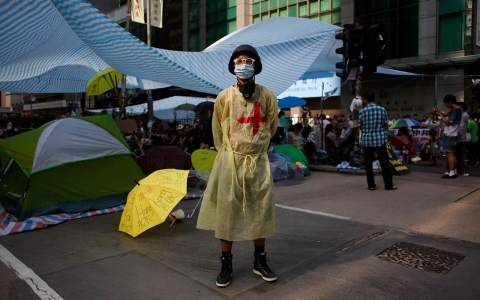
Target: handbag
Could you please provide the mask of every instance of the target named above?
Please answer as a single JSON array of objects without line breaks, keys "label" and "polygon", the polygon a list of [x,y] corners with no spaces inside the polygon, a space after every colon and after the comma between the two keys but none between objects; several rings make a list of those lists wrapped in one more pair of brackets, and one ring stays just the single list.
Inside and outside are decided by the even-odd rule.
[{"label": "handbag", "polygon": [[353,167],[364,167],[365,165],[365,159],[364,155],[361,150],[362,149],[357,149],[359,150],[354,151],[356,150],[350,152],[350,156],[349,165]]}]

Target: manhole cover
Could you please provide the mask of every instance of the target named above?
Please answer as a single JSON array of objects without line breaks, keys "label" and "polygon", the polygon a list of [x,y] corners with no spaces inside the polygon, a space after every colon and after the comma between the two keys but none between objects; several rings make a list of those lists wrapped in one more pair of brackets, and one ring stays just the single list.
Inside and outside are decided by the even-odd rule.
[{"label": "manhole cover", "polygon": [[375,256],[381,259],[402,265],[441,274],[446,274],[454,267],[458,265],[459,263],[465,256],[461,254],[446,251],[434,248],[403,242],[399,242],[388,248]]}]

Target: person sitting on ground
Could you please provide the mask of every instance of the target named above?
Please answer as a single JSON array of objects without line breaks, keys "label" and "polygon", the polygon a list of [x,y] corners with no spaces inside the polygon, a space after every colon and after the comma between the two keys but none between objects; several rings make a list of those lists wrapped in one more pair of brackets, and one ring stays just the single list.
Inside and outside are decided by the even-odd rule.
[{"label": "person sitting on ground", "polygon": [[192,127],[188,124],[186,124],[184,128],[185,132],[184,131],[184,136],[181,140],[182,145],[184,148],[186,152],[191,154],[196,150],[200,148],[200,142],[197,134],[195,130],[192,130]]},{"label": "person sitting on ground", "polygon": [[429,127],[432,128],[437,128],[441,127],[441,123],[439,119],[438,115],[433,114],[433,118],[430,121]]},{"label": "person sitting on ground", "polygon": [[325,129],[325,134],[326,134],[325,138],[329,138],[333,143],[336,146],[338,146],[336,142],[336,136],[333,131],[334,131],[332,124],[328,124]]},{"label": "person sitting on ground", "polygon": [[157,125],[153,124],[148,138],[142,138],[139,146],[142,152],[143,152],[143,148],[146,146],[153,146],[151,145],[157,146],[161,146],[163,142],[160,131]]},{"label": "person sitting on ground", "polygon": [[300,123],[295,123],[297,124],[293,125],[293,131],[289,133],[289,144],[290,144],[299,149],[303,149],[303,148],[306,144],[306,142],[302,135],[302,133],[303,125]]},{"label": "person sitting on ground", "polygon": [[424,128],[428,128],[430,126],[430,122],[428,114],[425,114],[423,117],[423,119],[420,125],[420,127]]},{"label": "person sitting on ground", "polygon": [[437,165],[437,160],[440,156],[440,147],[438,139],[436,135],[436,130],[434,129],[430,129],[429,132],[429,139],[425,140],[421,148],[421,152],[420,157],[423,161],[427,161],[427,165]]},{"label": "person sitting on ground", "polygon": [[[175,124],[171,123],[170,126],[168,133],[168,137],[170,141],[170,145],[172,146],[176,146],[179,144],[180,138],[180,131],[176,129]],[[182,127],[183,129],[183,126]]]}]

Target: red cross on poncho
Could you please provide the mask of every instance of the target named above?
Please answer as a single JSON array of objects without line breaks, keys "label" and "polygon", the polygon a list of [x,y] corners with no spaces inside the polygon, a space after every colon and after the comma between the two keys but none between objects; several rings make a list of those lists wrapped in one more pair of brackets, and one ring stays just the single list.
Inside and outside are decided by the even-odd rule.
[{"label": "red cross on poncho", "polygon": [[260,112],[261,108],[259,101],[254,104],[254,116],[252,117],[247,117],[237,118],[238,123],[253,123],[253,135],[257,135],[259,130],[259,124],[263,122],[267,122],[267,117],[265,116],[260,116]]}]

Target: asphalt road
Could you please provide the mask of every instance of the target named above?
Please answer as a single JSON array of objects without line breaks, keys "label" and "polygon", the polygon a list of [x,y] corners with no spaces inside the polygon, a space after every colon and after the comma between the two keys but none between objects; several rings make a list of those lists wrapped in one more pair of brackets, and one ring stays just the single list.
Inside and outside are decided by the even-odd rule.
[{"label": "asphalt road", "polygon": [[[287,187],[275,187],[277,214],[276,234],[267,240],[268,263],[280,279],[275,283],[267,283],[252,272],[253,246],[251,242],[234,242],[234,277],[231,285],[226,289],[215,288],[215,279],[220,269],[220,247],[212,232],[195,229],[196,216],[173,225],[161,224],[134,238],[117,231],[121,214],[117,213],[72,221],[47,229],[1,237],[0,243],[19,260],[64,299],[338,299],[480,299],[480,233],[478,229],[480,217],[480,183],[475,176],[444,181],[435,173],[415,171],[406,176],[395,176],[394,181],[399,188],[395,191],[367,190],[365,176],[320,172],[314,172],[299,185]],[[446,275],[420,269],[418,265],[423,259],[410,253],[405,254],[397,253],[404,263],[413,262],[409,267],[375,257],[400,241],[450,252],[447,256],[434,260],[429,264],[448,265],[453,257],[462,257]],[[0,267],[0,299],[27,299],[11,270]],[[178,207],[186,210],[194,208],[195,201],[185,200]],[[382,187],[381,176],[376,176],[377,185]]]}]

